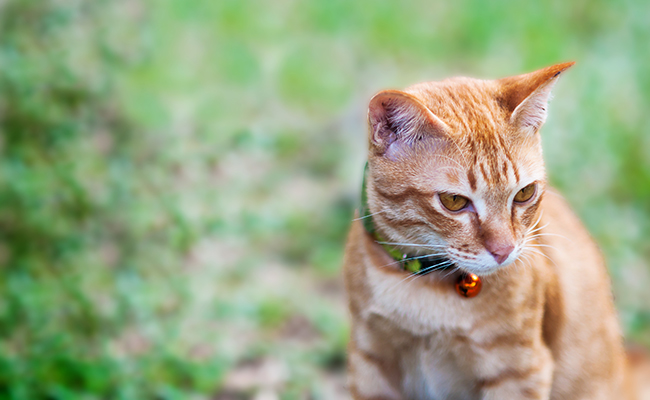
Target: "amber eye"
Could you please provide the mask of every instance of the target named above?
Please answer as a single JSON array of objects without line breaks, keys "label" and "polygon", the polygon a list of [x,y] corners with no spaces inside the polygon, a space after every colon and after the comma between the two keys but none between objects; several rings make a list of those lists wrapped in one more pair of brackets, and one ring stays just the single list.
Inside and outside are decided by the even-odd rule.
[{"label": "amber eye", "polygon": [[458,211],[464,208],[469,202],[467,198],[457,195],[445,193],[440,193],[439,196],[442,203],[448,210],[453,211]]},{"label": "amber eye", "polygon": [[515,202],[522,203],[528,201],[535,193],[536,189],[536,185],[537,184],[533,183],[521,189],[515,196],[514,199]]}]

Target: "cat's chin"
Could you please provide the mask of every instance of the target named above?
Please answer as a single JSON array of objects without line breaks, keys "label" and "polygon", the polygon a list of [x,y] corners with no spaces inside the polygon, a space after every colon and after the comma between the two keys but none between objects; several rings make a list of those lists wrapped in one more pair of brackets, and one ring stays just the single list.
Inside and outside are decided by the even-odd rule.
[{"label": "cat's chin", "polygon": [[450,257],[458,269],[466,273],[474,274],[480,276],[484,276],[493,275],[507,269],[518,261],[521,255],[521,249],[518,248],[513,251],[508,258],[501,263],[496,262],[490,255],[486,254],[481,255],[480,257],[471,264],[456,260]]}]

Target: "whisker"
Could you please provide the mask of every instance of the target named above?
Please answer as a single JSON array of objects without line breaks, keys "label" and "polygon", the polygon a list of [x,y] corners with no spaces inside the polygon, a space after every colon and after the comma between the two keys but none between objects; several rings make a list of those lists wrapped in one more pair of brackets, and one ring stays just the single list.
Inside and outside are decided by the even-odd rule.
[{"label": "whisker", "polygon": [[403,259],[397,260],[393,262],[379,267],[379,268],[383,268],[389,266],[407,261],[431,257],[435,257],[444,255],[444,253],[430,253],[432,254],[428,254],[420,256],[408,257]]},{"label": "whisker", "polygon": [[540,233],[530,236],[531,239],[543,236],[554,236],[559,237],[564,239],[569,240],[568,238],[562,235],[557,234],[553,233]]},{"label": "whisker", "polygon": [[527,229],[526,234],[534,233],[535,232],[542,229],[547,226],[548,226],[548,223],[541,227],[538,226],[543,216],[543,209],[540,213],[539,217],[537,219],[534,224],[531,225],[529,229]]},{"label": "whisker", "polygon": [[523,258],[518,257],[514,263],[509,268],[505,270],[508,276],[512,276],[514,274],[519,272],[523,265]]},{"label": "whisker", "polygon": [[429,267],[414,273],[411,275],[415,278],[426,275],[432,272],[437,270],[444,269],[449,266],[453,264],[453,262],[449,261],[445,261],[445,262]]},{"label": "whisker", "polygon": [[433,253],[429,254],[420,256],[408,257],[401,260],[399,261],[407,261],[424,258],[430,257],[434,257],[443,255],[443,253]]},{"label": "whisker", "polygon": [[548,223],[544,225],[535,229],[529,230],[528,229],[527,234],[532,234],[541,230],[545,228],[550,224]]},{"label": "whisker", "polygon": [[412,279],[408,279],[407,283],[411,283],[418,279],[418,278],[428,274],[437,270],[445,269],[446,268],[453,264],[453,263],[449,262],[449,263],[437,265],[434,267],[430,267],[427,269],[419,272],[412,275]]},{"label": "whisker", "polygon": [[528,245],[534,247],[545,247],[550,248],[557,251],[559,250],[555,247],[550,245],[537,243],[532,243]]},{"label": "whisker", "polygon": [[[522,266],[525,267],[532,268],[532,260],[530,255],[522,252],[519,259],[523,260],[522,261]],[[527,265],[525,264],[526,262],[527,264]]]},{"label": "whisker", "polygon": [[419,276],[415,274],[409,274],[409,275],[402,279],[394,285],[390,287],[387,291],[392,291],[397,287],[406,281],[408,281],[412,279],[414,280],[415,279]]},{"label": "whisker", "polygon": [[363,219],[371,217],[371,216],[379,214],[388,211],[386,210],[380,210],[382,211],[377,211],[377,212],[362,216],[363,217],[360,217],[352,219],[352,221],[362,220]]},{"label": "whisker", "polygon": [[430,272],[439,269],[441,269],[448,266],[453,264],[454,263],[450,260],[443,262],[424,269],[419,271],[414,274],[417,275],[425,275]]},{"label": "whisker", "polygon": [[[535,235],[524,237],[524,244],[531,243],[531,242],[538,243],[534,240],[542,236],[559,236],[561,235],[549,234],[535,234]],[[563,237],[564,238],[568,240],[567,238]]]},{"label": "whisker", "polygon": [[383,245],[396,245],[400,246],[417,247],[429,247],[433,248],[434,247],[438,247],[443,248],[447,246],[443,245],[434,245],[418,244],[408,243],[388,242],[376,242]]},{"label": "whisker", "polygon": [[389,288],[387,291],[392,291],[398,286],[407,281],[415,281],[419,277],[423,276],[438,269],[443,269],[454,263],[450,261],[445,261],[445,262],[429,267],[425,269],[409,275],[401,280],[396,284]]},{"label": "whisker", "polygon": [[444,275],[443,279],[449,276],[455,272],[459,270],[459,267],[455,267],[451,269],[452,270],[448,272],[448,273]]},{"label": "whisker", "polygon": [[556,265],[555,261],[538,249],[536,249],[532,247],[526,247],[525,250],[528,250],[534,253],[542,256],[546,258],[553,263],[553,264],[557,269],[557,263]]},{"label": "whisker", "polygon": [[[429,267],[425,272],[425,270],[421,271],[416,274],[414,274],[415,278],[408,283],[415,281],[418,277],[420,277],[426,275],[436,270],[444,269],[454,264],[454,263],[450,261],[443,264],[440,264],[433,267]],[[458,267],[454,267],[451,272],[453,272],[458,269]],[[443,279],[449,275],[449,273],[444,276],[443,275]]]},{"label": "whisker", "polygon": [[523,267],[525,269],[532,269],[532,260],[529,258],[524,258],[521,267]]},{"label": "whisker", "polygon": [[532,253],[545,257],[550,260],[553,261],[552,259],[545,254],[539,250],[531,247],[526,248],[526,250],[528,250]]}]

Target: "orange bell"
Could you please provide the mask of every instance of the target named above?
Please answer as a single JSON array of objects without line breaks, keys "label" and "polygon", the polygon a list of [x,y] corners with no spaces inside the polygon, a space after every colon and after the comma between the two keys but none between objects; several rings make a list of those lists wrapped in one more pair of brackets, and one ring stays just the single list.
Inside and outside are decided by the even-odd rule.
[{"label": "orange bell", "polygon": [[455,287],[457,292],[462,296],[468,298],[474,297],[480,293],[482,286],[482,282],[479,276],[470,273],[468,274],[464,274],[460,277],[456,283]]}]

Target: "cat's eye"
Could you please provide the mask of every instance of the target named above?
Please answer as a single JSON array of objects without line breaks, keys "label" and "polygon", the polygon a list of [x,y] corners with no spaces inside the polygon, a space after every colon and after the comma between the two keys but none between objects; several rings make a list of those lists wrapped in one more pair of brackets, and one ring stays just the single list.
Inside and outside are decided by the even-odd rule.
[{"label": "cat's eye", "polygon": [[462,209],[468,205],[469,201],[467,198],[458,195],[445,193],[440,193],[439,196],[440,200],[444,206],[446,208],[451,211],[458,211]]},{"label": "cat's eye", "polygon": [[514,198],[514,201],[518,203],[523,203],[527,201],[532,198],[536,191],[536,185],[537,184],[533,183],[523,188],[518,192],[517,193]]}]

